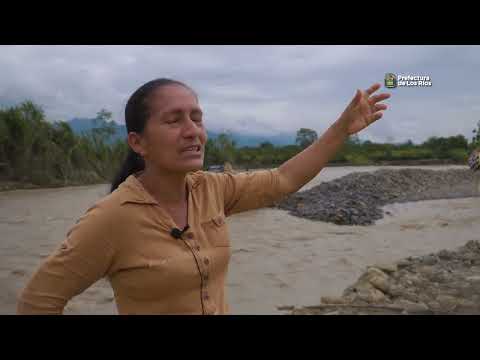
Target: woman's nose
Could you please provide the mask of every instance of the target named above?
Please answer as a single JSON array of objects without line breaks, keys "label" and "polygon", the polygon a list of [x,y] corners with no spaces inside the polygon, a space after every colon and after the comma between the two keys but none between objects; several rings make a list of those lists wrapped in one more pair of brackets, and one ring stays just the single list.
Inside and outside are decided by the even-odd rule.
[{"label": "woman's nose", "polygon": [[194,137],[199,135],[200,130],[198,126],[193,120],[189,119],[186,120],[186,125],[184,126],[183,133],[184,137]]}]

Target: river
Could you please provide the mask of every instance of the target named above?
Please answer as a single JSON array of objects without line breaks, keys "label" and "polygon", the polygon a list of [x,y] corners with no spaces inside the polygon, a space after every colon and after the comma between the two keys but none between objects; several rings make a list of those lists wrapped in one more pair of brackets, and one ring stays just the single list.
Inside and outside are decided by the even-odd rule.
[{"label": "river", "polygon": [[[232,255],[227,284],[227,292],[232,314],[278,314],[277,305],[292,305],[301,306],[319,304],[321,296],[336,296],[357,279],[366,266],[379,262],[388,263],[408,256],[421,255],[444,249],[453,249],[473,239],[480,239],[480,198],[464,198],[462,199],[437,200],[388,205],[384,208],[392,214],[370,226],[341,226],[329,223],[315,222],[289,215],[286,211],[269,208],[237,214],[228,219],[232,241]],[[40,262],[62,241],[67,230],[88,207],[106,193],[107,185],[97,185],[51,189],[9,191],[0,193],[0,314],[14,314],[17,295]],[[116,314],[112,291],[106,280],[101,280],[83,293],[70,301],[65,310],[65,314]],[[363,167],[327,167],[303,189],[358,171],[372,171],[382,168],[405,168],[400,166]],[[455,168],[463,169],[467,166],[415,166],[419,168],[439,170]]]}]

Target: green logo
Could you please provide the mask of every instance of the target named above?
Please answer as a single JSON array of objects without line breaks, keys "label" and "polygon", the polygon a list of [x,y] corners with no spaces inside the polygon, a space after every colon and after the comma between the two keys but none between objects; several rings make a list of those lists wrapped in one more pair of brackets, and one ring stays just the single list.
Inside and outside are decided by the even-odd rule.
[{"label": "green logo", "polygon": [[397,86],[397,77],[395,74],[391,73],[387,73],[385,76],[385,87],[388,88],[396,88]]}]

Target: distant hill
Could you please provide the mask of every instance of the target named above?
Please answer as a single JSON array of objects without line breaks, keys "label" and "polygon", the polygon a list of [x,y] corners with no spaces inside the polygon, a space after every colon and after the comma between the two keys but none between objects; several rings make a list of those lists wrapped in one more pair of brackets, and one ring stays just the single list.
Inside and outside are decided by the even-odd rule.
[{"label": "distant hill", "polygon": [[268,136],[262,135],[252,135],[246,134],[232,133],[232,137],[239,147],[248,146],[254,147],[259,145],[264,142],[269,142],[276,146],[283,146],[288,145],[295,144],[296,134],[280,134]]},{"label": "distant hill", "polygon": [[[81,118],[75,118],[67,122],[76,134],[88,133],[92,129],[98,127],[102,123],[95,123],[95,119]],[[112,141],[119,139],[126,139],[127,133],[125,125],[121,125],[114,122],[116,132],[112,139]]]},{"label": "distant hill", "polygon": [[[250,146],[251,147],[259,146],[262,142],[269,142],[276,146],[281,146],[293,144],[295,143],[296,134],[285,133],[268,136],[264,135],[246,134],[231,132],[230,134],[238,147]],[[99,126],[95,124],[95,119],[81,118],[74,118],[67,122],[76,134],[87,133],[94,128]],[[126,139],[127,133],[125,125],[122,125],[115,123],[116,133],[112,139],[112,141],[119,139]],[[207,131],[208,137],[214,139],[219,135],[219,132],[211,131]]]}]

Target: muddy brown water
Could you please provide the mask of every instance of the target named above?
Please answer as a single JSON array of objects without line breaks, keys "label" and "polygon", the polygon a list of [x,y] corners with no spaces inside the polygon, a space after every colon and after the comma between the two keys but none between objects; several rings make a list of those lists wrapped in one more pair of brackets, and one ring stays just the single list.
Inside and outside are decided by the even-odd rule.
[{"label": "muddy brown water", "polygon": [[[232,241],[232,256],[227,284],[227,294],[233,314],[284,314],[276,308],[281,305],[307,306],[319,304],[321,296],[336,296],[341,294],[346,287],[354,283],[368,265],[392,262],[408,256],[422,255],[444,249],[454,249],[470,240],[480,239],[480,198],[465,198],[461,199],[437,200],[388,205],[383,208],[392,214],[370,226],[341,226],[329,223],[315,222],[289,215],[286,211],[269,208],[237,214],[228,219]],[[106,193],[107,185],[97,185],[56,189],[20,190],[0,193],[0,314],[14,314],[17,295],[35,269],[40,263],[64,237],[67,230],[88,207]],[[101,280],[83,293],[70,301],[65,310],[65,314],[116,314],[112,289],[105,280]],[[380,167],[327,167],[303,189],[358,171],[374,171]],[[455,168],[463,169],[467,166],[418,166],[417,168],[440,170]],[[403,167],[389,166],[384,168],[398,169]]]}]

